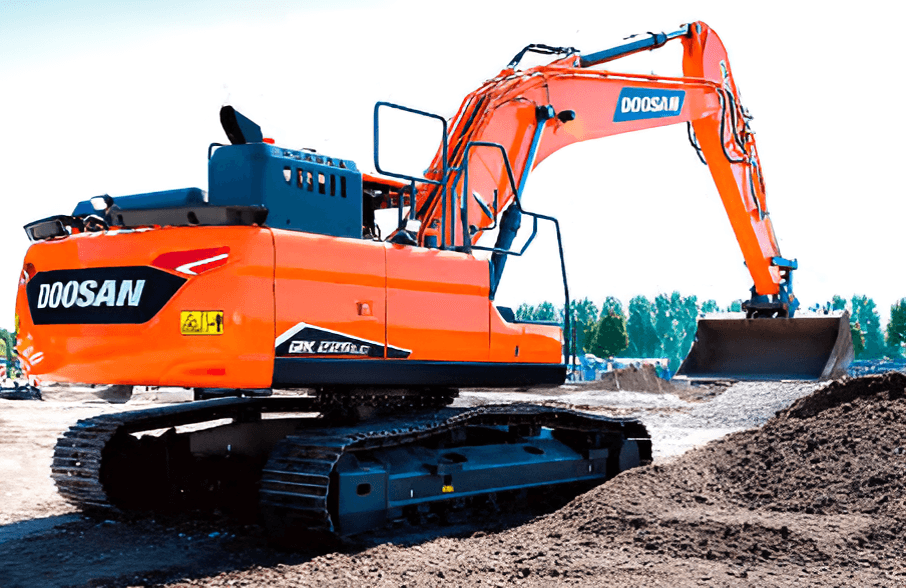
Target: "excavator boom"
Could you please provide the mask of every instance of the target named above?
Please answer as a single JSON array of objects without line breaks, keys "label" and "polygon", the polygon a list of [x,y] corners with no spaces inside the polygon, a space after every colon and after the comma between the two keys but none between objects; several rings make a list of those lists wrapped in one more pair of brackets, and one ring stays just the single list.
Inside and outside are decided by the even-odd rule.
[{"label": "excavator boom", "polygon": [[[518,196],[509,186],[500,154],[492,150],[477,150],[464,162],[466,147],[471,141],[502,144],[518,181],[517,190],[521,193],[530,171],[555,151],[574,143],[629,132],[689,122],[694,143],[711,171],[759,296],[781,296],[785,271],[793,264],[782,257],[767,209],[764,181],[747,110],[742,106],[723,43],[705,23],[695,22],[672,33],[655,35],[601,52],[581,56],[574,48],[552,48],[567,54],[549,64],[524,70],[515,69],[526,48],[499,74],[466,97],[451,125],[446,169],[468,167],[470,194],[461,195],[464,173],[447,174],[447,192],[459,196],[460,207],[468,207],[469,241],[476,243],[482,231],[497,219],[486,210],[504,211]],[[591,68],[643,50],[651,50],[677,38],[684,44],[683,78],[619,73]],[[417,219],[421,220],[421,238],[442,222],[441,187],[426,183],[419,186]],[[444,176],[443,153],[439,150],[426,177],[437,181]],[[449,223],[445,243],[461,243],[463,231],[461,224]]]},{"label": "excavator boom", "polygon": [[[683,365],[686,377],[767,378],[793,373],[813,379],[843,372],[853,354],[847,328],[840,328],[837,320],[810,321],[807,328],[792,318],[799,304],[792,290],[792,273],[799,264],[781,254],[767,206],[765,182],[748,111],[743,105],[724,46],[715,32],[702,22],[694,22],[670,33],[651,34],[607,50],[583,55],[574,49],[531,44],[518,54],[502,72],[465,98],[451,125],[449,144],[435,156],[428,178],[437,182],[420,184],[417,200],[422,239],[442,226],[442,242],[467,246],[476,243],[484,230],[496,225],[499,213],[518,203],[530,171],[552,153],[572,143],[679,123],[688,124],[690,142],[709,168],[753,282],[751,299],[743,304],[748,320],[703,318],[693,360]],[[675,39],[683,42],[683,77],[625,74],[596,68],[625,56],[658,48]],[[518,71],[519,60],[529,51],[563,55],[546,65]],[[501,144],[518,180],[513,187],[504,172],[503,155],[495,150],[468,150],[469,144]],[[511,246],[518,222],[502,222],[496,249]],[[495,251],[492,296],[507,258]],[[836,341],[839,332],[844,351],[831,357],[819,340]],[[818,362],[822,368],[802,370],[794,366]],[[443,222],[447,216],[455,219],[458,205],[463,222]],[[769,325],[758,318],[791,319]],[[717,361],[718,350],[723,350],[723,357],[733,361]]]}]

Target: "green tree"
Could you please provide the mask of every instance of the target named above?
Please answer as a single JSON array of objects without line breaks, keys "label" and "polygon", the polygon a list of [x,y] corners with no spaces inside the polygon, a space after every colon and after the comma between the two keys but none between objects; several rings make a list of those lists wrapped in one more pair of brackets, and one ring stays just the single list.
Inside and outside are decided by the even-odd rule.
[{"label": "green tree", "polygon": [[694,341],[697,330],[697,321],[699,312],[699,308],[696,296],[681,297],[678,292],[674,292],[670,299],[676,310],[678,323],[682,333],[680,352],[681,354],[680,361],[687,355]]},{"label": "green tree", "polygon": [[679,356],[680,340],[677,333],[678,327],[678,323],[675,318],[669,297],[664,294],[660,294],[654,299],[655,315],[655,329],[660,338],[661,348],[664,356],[671,359],[670,364],[672,372],[677,367],[674,365],[673,358]]},{"label": "green tree", "polygon": [[599,357],[609,357],[618,355],[624,351],[628,345],[628,339],[626,331],[626,318],[612,309],[607,315],[601,317],[597,324],[596,330],[590,346],[590,352]]},{"label": "green tree", "polygon": [[533,320],[534,315],[535,311],[534,307],[526,303],[522,303],[515,312],[515,316],[517,320]]},{"label": "green tree", "polygon": [[627,351],[627,355],[631,357],[659,357],[661,353],[660,341],[654,323],[654,308],[651,302],[644,296],[639,295],[631,299],[629,305],[629,316],[627,322],[627,333],[629,341]]},{"label": "green tree", "polygon": [[[575,329],[577,350],[581,352],[588,352],[587,351],[595,332],[597,319],[599,312],[597,306],[587,297],[579,301],[574,300],[570,302],[572,326]],[[561,324],[565,324],[562,309],[560,315]]]},{"label": "green tree", "polygon": [[552,302],[544,301],[535,310],[533,320],[540,321],[556,321],[558,314]]},{"label": "green tree", "polygon": [[727,310],[727,312],[741,312],[742,310],[742,301],[740,300],[734,300],[729,306]]},{"label": "green tree", "polygon": [[669,297],[662,293],[655,298],[655,327],[660,337],[664,356],[669,359],[671,371],[675,372],[690,349],[696,333],[698,309],[696,296],[682,297],[677,291]]},{"label": "green tree", "polygon": [[846,299],[838,295],[833,295],[831,303],[831,310],[837,311],[841,311],[846,309],[847,303]]},{"label": "green tree", "polygon": [[887,341],[887,345],[891,355],[897,357],[901,356],[906,342],[906,297],[891,306],[889,322],[886,329]]},{"label": "green tree", "polygon": [[2,337],[5,342],[6,350],[6,359],[11,363],[14,358],[14,351],[16,340],[16,336],[15,334],[4,329],[0,328],[0,337]]},{"label": "green tree", "polygon": [[622,304],[619,299],[609,295],[602,304],[602,308],[600,312],[599,318],[602,318],[611,314],[615,314],[626,317],[625,315]]},{"label": "green tree", "polygon": [[7,373],[9,377],[14,377],[14,351],[16,335],[4,329],[0,328],[0,338],[3,342],[4,351],[5,355],[1,356],[6,359],[6,364],[8,367]]},{"label": "green tree", "polygon": [[870,297],[863,295],[854,295],[851,301],[852,311],[852,318],[858,322],[864,341],[864,349],[861,354],[856,353],[856,357],[868,359],[875,359],[884,357],[886,352],[884,339],[880,326],[880,318],[875,303]]},{"label": "green tree", "polygon": [[712,313],[719,312],[719,308],[716,301],[712,299],[710,299],[703,302],[700,309],[702,313]]},{"label": "green tree", "polygon": [[850,323],[851,334],[853,342],[854,353],[857,358],[862,356],[865,350],[865,341],[859,322],[855,321]]}]

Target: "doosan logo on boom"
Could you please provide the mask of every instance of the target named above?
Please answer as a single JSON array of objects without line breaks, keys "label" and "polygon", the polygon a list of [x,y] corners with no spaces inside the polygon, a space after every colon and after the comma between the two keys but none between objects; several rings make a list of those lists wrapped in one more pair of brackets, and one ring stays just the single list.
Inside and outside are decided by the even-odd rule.
[{"label": "doosan logo on boom", "polygon": [[678,113],[680,106],[680,98],[676,96],[663,96],[637,97],[623,97],[621,101],[621,110],[623,113],[636,112],[661,112],[666,110]]},{"label": "doosan logo on boom", "polygon": [[677,116],[681,114],[685,96],[685,90],[675,90],[651,88],[623,87],[619,94],[613,118],[614,122],[621,122]]},{"label": "doosan logo on boom", "polygon": [[40,285],[37,308],[62,308],[98,306],[138,306],[140,302],[145,283],[144,279],[132,280],[116,280],[108,279],[99,284],[94,280],[86,280],[81,282],[74,280],[66,282],[57,281],[52,283]]}]

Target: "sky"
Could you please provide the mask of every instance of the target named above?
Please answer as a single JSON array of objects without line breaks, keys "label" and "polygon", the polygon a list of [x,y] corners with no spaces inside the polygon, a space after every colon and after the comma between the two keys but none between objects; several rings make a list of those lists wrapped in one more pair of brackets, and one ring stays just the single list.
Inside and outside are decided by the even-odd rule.
[{"label": "sky", "polygon": [[[725,44],[745,105],[752,113],[767,189],[768,206],[784,256],[799,260],[793,287],[803,306],[826,302],[835,294],[872,296],[885,322],[890,305],[906,294],[906,280],[896,260],[904,249],[906,208],[902,172],[906,131],[898,85],[903,50],[889,23],[902,21],[906,10],[895,3],[866,1],[844,11],[819,2],[571,2],[412,2],[408,1],[256,2],[187,0],[177,3],[142,1],[97,2],[0,0],[0,195],[6,204],[0,233],[5,253],[0,259],[0,311],[0,326],[11,327],[18,275],[29,243],[21,226],[38,218],[70,213],[77,202],[98,194],[122,195],[195,186],[207,189],[206,149],[211,142],[227,142],[217,118],[221,105],[230,104],[256,121],[280,146],[314,148],[323,154],[355,160],[362,171],[372,172],[372,107],[381,99],[452,117],[464,96],[500,71],[517,51],[531,42],[574,47],[588,54],[620,43],[628,34],[673,30],[680,24],[700,19],[716,30]],[[612,294],[627,304],[632,296],[679,292],[725,305],[748,296],[751,280],[709,173],[689,145],[684,124],[570,145],[547,159],[528,177],[524,207],[560,218],[571,296],[600,302]],[[502,304],[563,300],[554,233],[544,229],[524,258],[509,261],[497,300]],[[679,41],[657,50],[610,63],[608,70],[681,75]],[[433,147],[405,144],[399,157],[421,170],[431,161]]]}]

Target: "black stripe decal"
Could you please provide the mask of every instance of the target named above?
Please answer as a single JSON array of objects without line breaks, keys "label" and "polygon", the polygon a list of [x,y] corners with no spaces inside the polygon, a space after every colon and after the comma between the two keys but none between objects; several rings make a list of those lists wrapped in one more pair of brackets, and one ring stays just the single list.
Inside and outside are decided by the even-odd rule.
[{"label": "black stripe decal", "polygon": [[418,386],[487,387],[524,387],[557,386],[563,383],[566,377],[566,364],[507,363],[489,362],[455,362],[375,359],[365,360],[329,358],[276,357],[275,362],[273,388],[328,386]]}]

